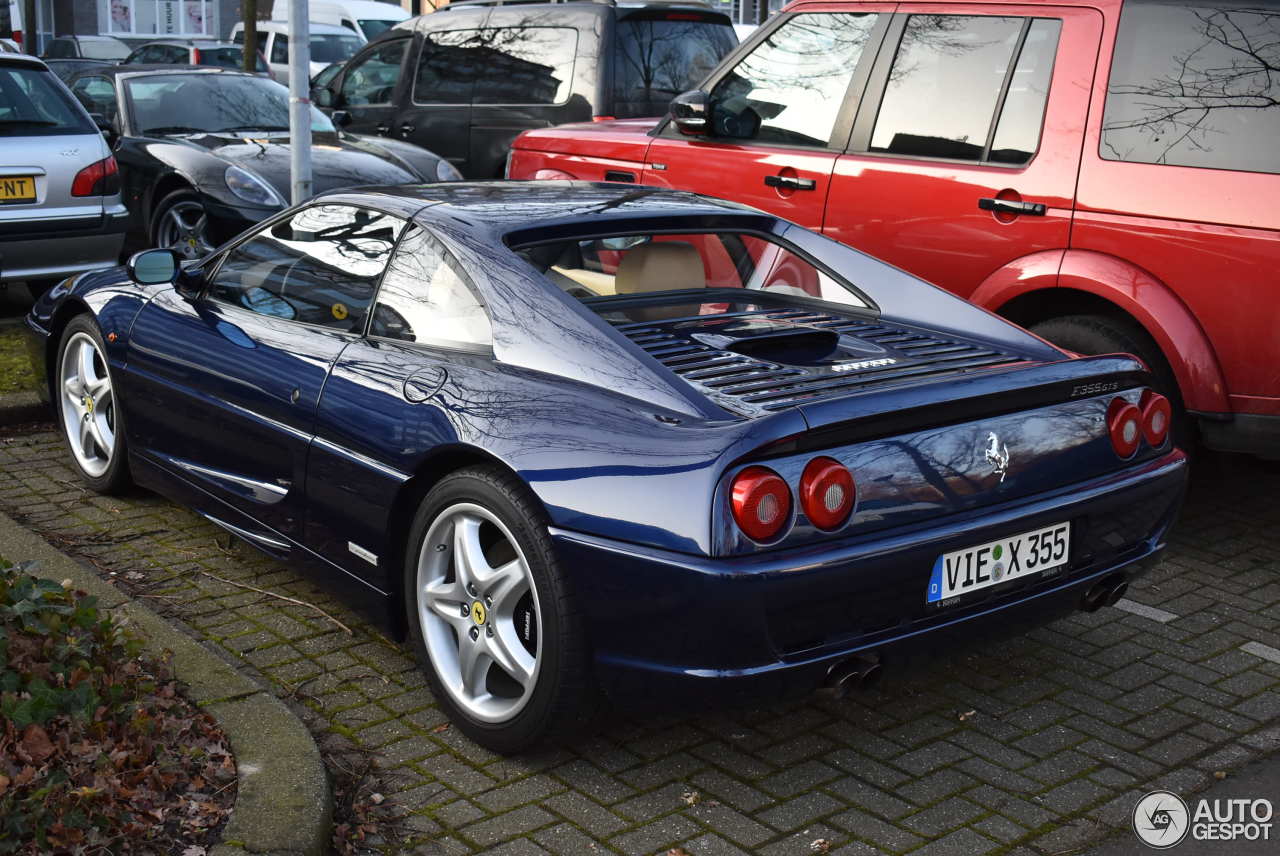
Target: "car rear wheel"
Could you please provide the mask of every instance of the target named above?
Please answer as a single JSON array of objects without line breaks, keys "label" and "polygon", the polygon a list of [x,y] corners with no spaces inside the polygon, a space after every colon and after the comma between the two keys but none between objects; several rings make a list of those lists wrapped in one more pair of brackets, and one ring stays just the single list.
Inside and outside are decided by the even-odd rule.
[{"label": "car rear wheel", "polygon": [[184,188],[173,192],[164,197],[156,208],[151,227],[152,246],[172,249],[184,258],[193,260],[203,258],[215,249],[212,239],[208,215],[203,202],[195,191]]},{"label": "car rear wheel", "polygon": [[94,490],[103,493],[118,493],[130,485],[122,405],[105,355],[106,351],[97,327],[88,316],[82,315],[73,319],[65,328],[58,351],[56,405],[60,424],[75,467],[83,480]]},{"label": "car rear wheel", "polygon": [[587,713],[590,694],[584,633],[566,577],[556,560],[541,508],[524,485],[501,469],[477,466],[448,475],[426,496],[414,520],[406,553],[406,603],[412,640],[435,696],[461,730],[478,743],[498,753],[516,752],[581,723]]},{"label": "car rear wheel", "polygon": [[1152,373],[1156,390],[1168,397],[1174,408],[1175,418],[1173,422],[1175,444],[1187,449],[1192,438],[1190,421],[1186,415],[1176,378],[1159,347],[1141,327],[1124,319],[1103,315],[1081,314],[1054,318],[1031,325],[1030,330],[1055,345],[1083,355],[1093,355],[1115,353],[1129,353],[1142,359]]}]

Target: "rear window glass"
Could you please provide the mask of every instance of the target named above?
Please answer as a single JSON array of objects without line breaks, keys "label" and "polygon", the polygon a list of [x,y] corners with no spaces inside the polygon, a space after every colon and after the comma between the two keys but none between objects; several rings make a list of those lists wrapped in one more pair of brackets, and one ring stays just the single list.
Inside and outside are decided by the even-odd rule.
[{"label": "rear window glass", "polygon": [[75,105],[65,87],[48,71],[31,68],[3,67],[0,71],[0,137],[40,136],[97,133],[86,114]]},{"label": "rear window glass", "polygon": [[662,13],[647,12],[632,15],[617,21],[612,114],[619,118],[658,116],[664,114],[671,99],[683,92],[696,88],[739,42],[727,19],[695,12],[674,11]]},{"label": "rear window glass", "polygon": [[1226,6],[1131,1],[1124,4],[1109,78],[1100,153],[1103,158],[1123,161],[1280,174],[1280,24],[1280,14],[1275,7],[1233,8]]},{"label": "rear window glass", "polygon": [[[243,48],[227,47],[198,48],[200,65],[239,69],[243,67]],[[258,56],[254,66],[258,72],[265,72],[269,70],[262,57]]]},{"label": "rear window glass", "polygon": [[685,234],[647,234],[565,241],[522,248],[517,252],[559,288],[578,299],[592,302],[597,311],[608,312],[608,299],[636,296],[695,292],[662,305],[618,309],[618,320],[647,321],[691,315],[723,314],[739,297],[723,290],[761,291],[770,295],[814,298],[862,307],[868,306],[854,288],[778,242],[758,235],[733,232],[706,232]]}]

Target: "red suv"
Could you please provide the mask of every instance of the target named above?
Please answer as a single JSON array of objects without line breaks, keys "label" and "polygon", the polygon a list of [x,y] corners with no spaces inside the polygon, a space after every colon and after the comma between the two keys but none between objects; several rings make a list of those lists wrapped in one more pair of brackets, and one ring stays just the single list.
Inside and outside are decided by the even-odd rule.
[{"label": "red suv", "polygon": [[1280,73],[1280,10],[1260,3],[1156,1],[886,2],[795,2],[726,59],[697,90],[677,97],[667,118],[573,125],[527,132],[514,142],[509,177],[611,180],[695,190],[764,208],[906,269],[1080,353],[1129,352],[1142,356],[1196,419],[1208,446],[1280,457]]}]

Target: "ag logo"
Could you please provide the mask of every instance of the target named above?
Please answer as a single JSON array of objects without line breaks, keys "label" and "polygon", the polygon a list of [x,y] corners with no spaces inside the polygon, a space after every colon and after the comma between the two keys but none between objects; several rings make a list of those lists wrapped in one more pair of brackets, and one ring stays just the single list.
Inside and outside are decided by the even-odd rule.
[{"label": "ag logo", "polygon": [[1187,805],[1179,796],[1167,791],[1154,791],[1142,797],[1135,807],[1132,819],[1134,831],[1143,843],[1155,849],[1167,849],[1179,844],[1188,834],[1190,817]]}]

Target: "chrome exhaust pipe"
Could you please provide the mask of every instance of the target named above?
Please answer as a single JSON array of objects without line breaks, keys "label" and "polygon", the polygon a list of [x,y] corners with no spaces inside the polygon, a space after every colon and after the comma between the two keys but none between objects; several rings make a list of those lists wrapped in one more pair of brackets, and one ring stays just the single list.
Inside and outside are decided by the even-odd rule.
[{"label": "chrome exhaust pipe", "polygon": [[1124,597],[1127,592],[1128,584],[1127,580],[1122,579],[1112,585],[1108,591],[1105,601],[1105,605],[1112,606]]},{"label": "chrome exhaust pipe", "polygon": [[852,689],[869,689],[878,683],[882,675],[882,668],[877,657],[872,656],[859,656],[836,662],[830,669],[820,689],[837,699],[845,697]]}]

